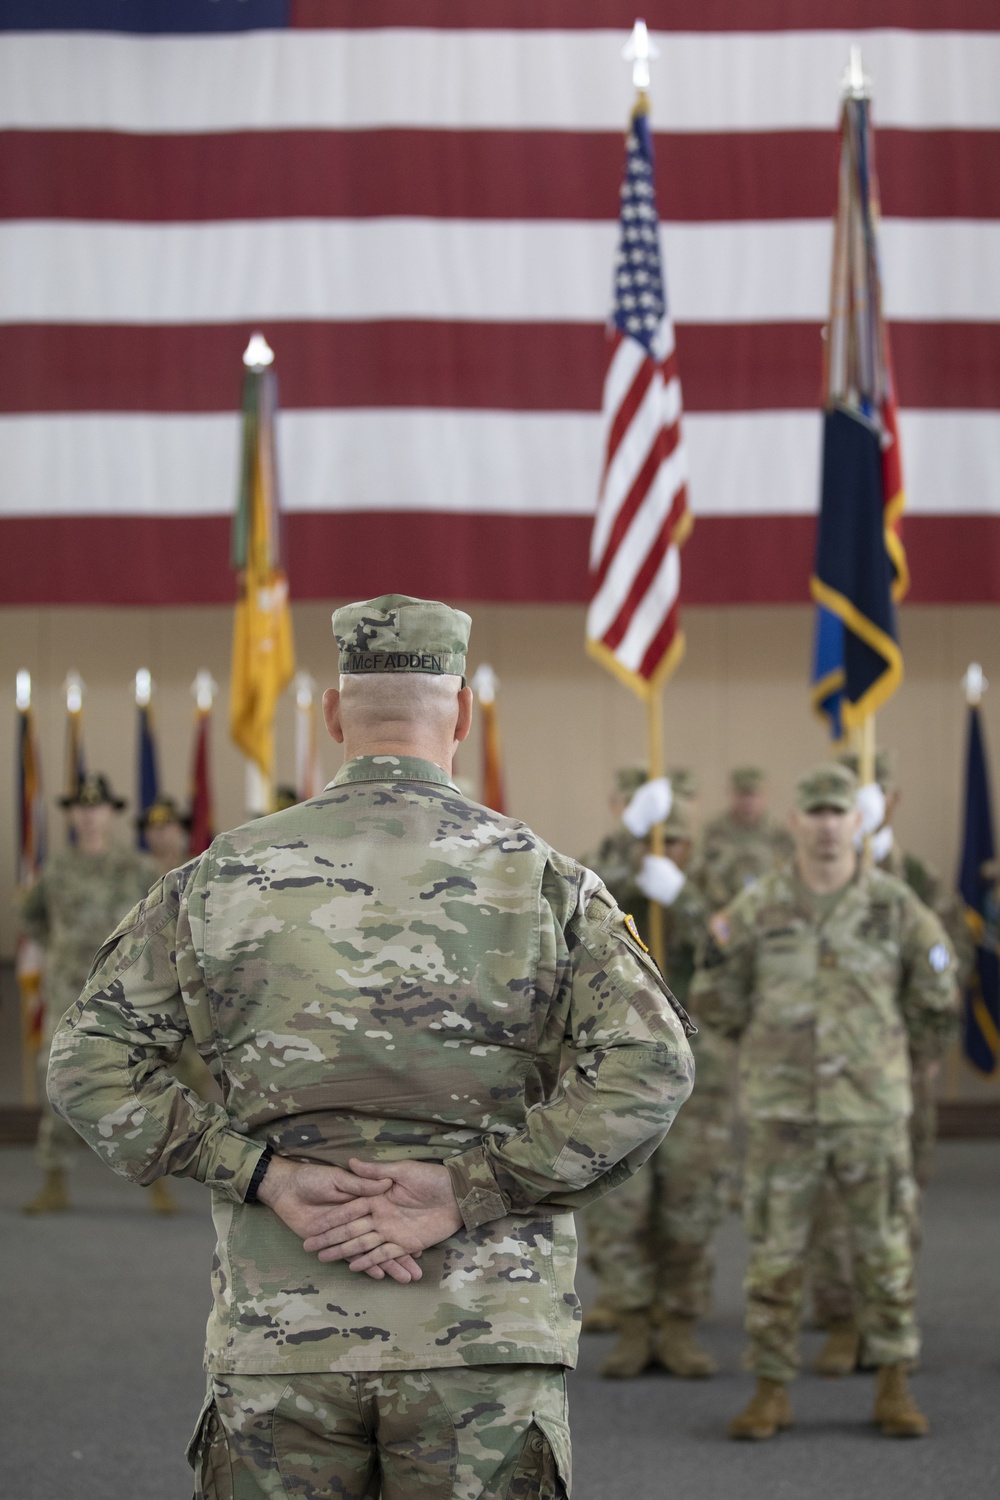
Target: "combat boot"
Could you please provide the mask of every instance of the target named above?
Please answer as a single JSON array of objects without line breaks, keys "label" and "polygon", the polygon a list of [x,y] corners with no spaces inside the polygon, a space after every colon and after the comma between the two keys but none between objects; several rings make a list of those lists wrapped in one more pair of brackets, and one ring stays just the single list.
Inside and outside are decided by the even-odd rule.
[{"label": "combat boot", "polygon": [[601,1333],[617,1331],[619,1325],[619,1314],[611,1308],[600,1298],[584,1313],[581,1326],[581,1333]]},{"label": "combat boot", "polygon": [[23,1205],[22,1212],[29,1215],[64,1212],[70,1208],[65,1171],[59,1167],[46,1171],[44,1183],[39,1193]]},{"label": "combat boot", "polygon": [[656,1354],[663,1367],[676,1376],[683,1378],[707,1378],[717,1373],[717,1365],[710,1355],[697,1344],[694,1337],[694,1323],[692,1319],[664,1313],[656,1337]]},{"label": "combat boot", "polygon": [[858,1364],[860,1344],[860,1334],[853,1319],[834,1319],[829,1322],[827,1329],[827,1338],[814,1363],[813,1370],[822,1375],[832,1377],[846,1376],[854,1372]]},{"label": "combat boot", "polygon": [[926,1435],[929,1430],[929,1421],[919,1410],[909,1390],[905,1364],[880,1367],[877,1372],[876,1393],[872,1419],[873,1423],[880,1427],[882,1434],[889,1437],[918,1437]]},{"label": "combat boot", "polygon": [[729,1436],[734,1439],[761,1440],[772,1438],[780,1430],[790,1428],[793,1424],[793,1416],[785,1383],[758,1375],[756,1391],[745,1411],[730,1421],[728,1428]]},{"label": "combat boot", "polygon": [[605,1379],[636,1379],[652,1362],[654,1355],[654,1332],[647,1310],[619,1313],[618,1322],[619,1337],[616,1345],[601,1367],[600,1373]]},{"label": "combat boot", "polygon": [[150,1186],[148,1190],[150,1206],[153,1212],[162,1215],[173,1215],[180,1212],[179,1205],[167,1186],[161,1179],[157,1179]]}]

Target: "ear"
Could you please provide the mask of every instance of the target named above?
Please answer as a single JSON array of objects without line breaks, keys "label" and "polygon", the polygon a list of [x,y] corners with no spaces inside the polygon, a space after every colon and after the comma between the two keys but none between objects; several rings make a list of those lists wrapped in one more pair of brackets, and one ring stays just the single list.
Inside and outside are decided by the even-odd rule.
[{"label": "ear", "polygon": [[324,721],[328,732],[333,740],[339,743],[343,743],[345,738],[341,720],[340,702],[341,698],[339,690],[334,688],[329,688],[324,692],[322,701]]},{"label": "ear", "polygon": [[471,688],[467,686],[460,689],[458,696],[458,711],[454,734],[454,738],[456,742],[464,741],[470,733],[472,721],[473,701],[473,693]]}]

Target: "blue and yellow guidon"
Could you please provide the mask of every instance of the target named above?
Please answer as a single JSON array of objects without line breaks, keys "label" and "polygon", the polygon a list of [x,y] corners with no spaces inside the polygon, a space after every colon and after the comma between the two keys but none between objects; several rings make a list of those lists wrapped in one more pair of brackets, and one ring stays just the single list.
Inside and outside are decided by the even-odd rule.
[{"label": "blue and yellow guidon", "polygon": [[649,953],[649,948],[641,937],[636,926],[634,919],[631,914],[624,914],[624,918],[625,924],[631,936],[644,952]]}]

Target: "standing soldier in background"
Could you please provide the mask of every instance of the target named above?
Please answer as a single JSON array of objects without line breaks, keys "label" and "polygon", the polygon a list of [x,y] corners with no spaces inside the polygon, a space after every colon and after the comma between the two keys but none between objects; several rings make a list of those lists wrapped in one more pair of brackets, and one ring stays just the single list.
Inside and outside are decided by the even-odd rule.
[{"label": "standing soldier in background", "polygon": [[[713,1272],[712,1239],[725,1211],[732,1142],[733,1045],[704,1028],[693,1042],[698,1086],[669,1134],[640,1173],[584,1211],[589,1261],[599,1280],[599,1307],[606,1308],[619,1332],[618,1342],[601,1369],[606,1378],[634,1378],[655,1363],[680,1377],[693,1378],[714,1375],[716,1364],[694,1339],[694,1325],[709,1309]],[[709,915],[701,892],[684,875],[693,847],[686,802],[676,795],[663,827],[664,858],[645,857],[626,894],[641,931],[648,932],[650,898],[661,903],[666,977],[681,1003],[686,1005],[695,959]]]},{"label": "standing soldier in background", "polygon": [[[24,933],[38,941],[46,952],[45,991],[45,1030],[38,1063],[42,1073],[42,1110],[37,1143],[37,1159],[45,1177],[40,1193],[23,1205],[25,1214],[59,1213],[69,1208],[66,1173],[76,1139],[73,1131],[53,1114],[46,1101],[44,1079],[52,1034],[64,1013],[80,996],[96,954],[112,928],[146,893],[158,874],[152,860],[137,851],[111,841],[113,815],[125,807],[125,801],[115,797],[104,775],[86,775],[74,795],[60,798],[76,841],[52,856],[22,905],[21,918]],[[173,1211],[173,1199],[162,1184],[151,1198],[156,1211]]]},{"label": "standing soldier in background", "polygon": [[730,776],[730,804],[727,811],[706,824],[698,841],[690,871],[690,878],[701,887],[710,910],[714,911],[725,905],[762,874],[770,871],[791,857],[794,844],[787,830],[776,823],[767,812],[765,774],[760,767],[746,766],[734,769]]},{"label": "standing soldier in background", "polygon": [[692,985],[692,1001],[704,1022],[740,1040],[741,1106],[748,1124],[744,1211],[751,1252],[746,1278],[748,1366],[757,1375],[757,1390],[747,1409],[729,1425],[734,1438],[764,1439],[793,1424],[786,1386],[796,1373],[806,1248],[820,1192],[832,1182],[850,1222],[863,1353],[879,1373],[873,1419],[886,1436],[920,1436],[929,1426],[908,1391],[906,1369],[918,1355],[911,1234],[915,1196],[908,1131],[911,1107],[910,1050],[923,1062],[941,1054],[954,1027],[956,998],[954,957],[939,920],[893,877],[860,868],[853,840],[860,826],[855,779],[847,768],[831,763],[809,772],[797,783],[796,864],[761,878],[710,922],[703,962]]},{"label": "standing soldier in background", "polygon": [[[345,748],[345,765],[322,795],[218,837],[204,855],[165,878],[119,927],[53,1042],[49,1097],[104,1159],[130,1179],[148,1183],[171,1171],[210,1185],[219,1240],[206,1354],[211,1386],[190,1450],[200,1500],[305,1495],[565,1496],[570,1484],[564,1367],[575,1362],[579,1312],[573,1208],[629,1177],[659,1143],[693,1083],[683,1014],[603,886],[590,871],[554,851],[522,824],[463,799],[451,779],[453,755],[471,726],[472,694],[464,683],[469,616],[440,604],[391,595],[335,612],[341,687],[323,695],[327,729]],[[222,1086],[223,1105],[206,1104],[178,1086],[166,1071],[192,1033]]]},{"label": "standing soldier in background", "polygon": [[[820,1197],[809,1249],[809,1274],[815,1325],[827,1330],[827,1338],[813,1365],[818,1373],[835,1377],[852,1373],[858,1367],[860,1336],[855,1313],[856,1298],[848,1221],[836,1197],[828,1188]],[[891,752],[883,747],[876,755],[875,778],[886,802],[881,825],[871,834],[870,849],[873,866],[903,881],[924,905],[935,911],[947,931],[957,955],[959,986],[963,985],[967,944],[967,926],[957,913],[958,901],[942,899],[940,878],[922,859],[901,847],[891,826],[902,797],[895,777]],[[911,1082],[913,1105],[909,1123],[914,1179],[922,1190],[931,1177],[937,1133],[937,1082],[941,1064],[938,1058],[923,1061],[911,1050]],[[915,1256],[921,1243],[919,1196],[913,1215],[913,1247]],[[859,756],[849,751],[837,759],[857,777],[860,773]]]},{"label": "standing soldier in background", "polygon": [[[164,877],[187,861],[191,818],[181,813],[174,799],[168,796],[160,796],[137,818],[137,826],[143,835],[158,877]],[[178,1061],[173,1070],[176,1077],[186,1086],[194,1090],[201,1098],[218,1101],[220,1096],[208,1066],[200,1056],[191,1038],[185,1041]],[[159,1212],[176,1212],[178,1206],[164,1183],[160,1182],[152,1184],[151,1192],[155,1195]]]}]

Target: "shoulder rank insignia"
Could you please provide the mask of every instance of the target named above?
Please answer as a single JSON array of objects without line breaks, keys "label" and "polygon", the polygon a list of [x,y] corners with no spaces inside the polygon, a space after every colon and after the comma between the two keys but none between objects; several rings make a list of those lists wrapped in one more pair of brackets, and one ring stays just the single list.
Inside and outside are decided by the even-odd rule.
[{"label": "shoulder rank insignia", "polygon": [[627,929],[630,935],[638,944],[644,952],[648,953],[649,949],[647,945],[641,938],[634,920],[631,914],[624,914],[624,921]]}]

